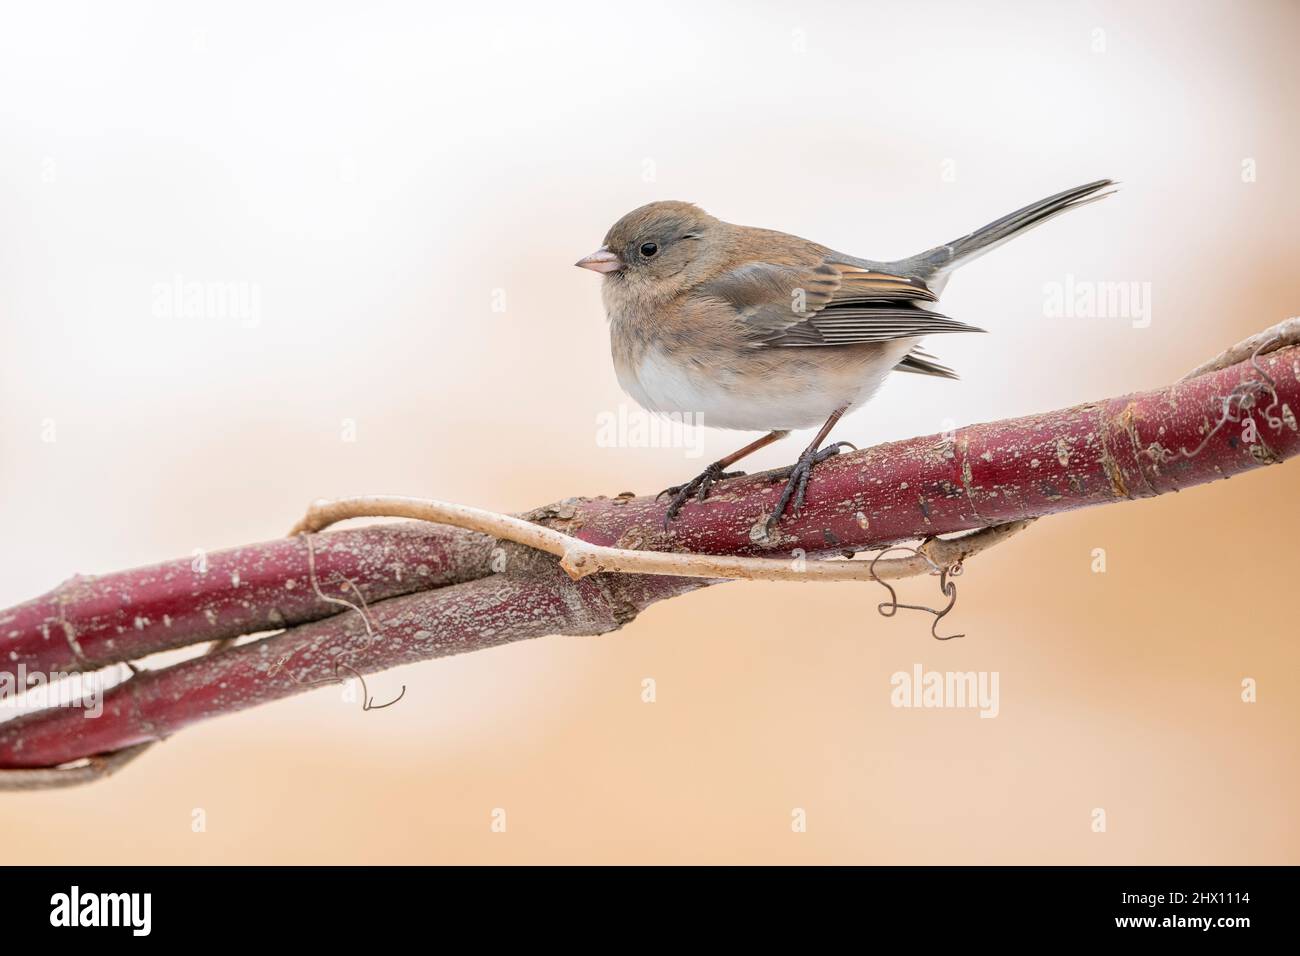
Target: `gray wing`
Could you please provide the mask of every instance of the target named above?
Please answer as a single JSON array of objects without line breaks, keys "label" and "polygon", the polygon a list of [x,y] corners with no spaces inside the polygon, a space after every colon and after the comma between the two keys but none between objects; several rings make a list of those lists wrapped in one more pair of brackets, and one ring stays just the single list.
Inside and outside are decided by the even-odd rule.
[{"label": "gray wing", "polygon": [[735,309],[753,343],[760,347],[793,347],[854,345],[944,333],[983,331],[924,308],[920,303],[934,301],[936,297],[920,278],[895,275],[828,257],[811,266],[755,262],[736,268],[701,286],[697,293],[725,300]]}]

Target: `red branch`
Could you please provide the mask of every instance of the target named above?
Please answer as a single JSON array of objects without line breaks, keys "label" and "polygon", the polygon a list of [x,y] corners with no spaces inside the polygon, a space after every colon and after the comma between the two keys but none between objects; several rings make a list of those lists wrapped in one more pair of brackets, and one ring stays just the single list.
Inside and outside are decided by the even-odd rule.
[{"label": "red branch", "polygon": [[372,646],[359,615],[348,614],[296,627],[281,634],[135,677],[105,693],[102,715],[90,720],[77,708],[50,709],[0,725],[0,767],[41,767],[168,736],[190,723],[301,693],[322,681],[350,679],[350,669],[363,673],[550,634],[596,635],[621,627],[641,607],[701,585],[700,580],[661,577],[593,575],[574,584],[552,562],[541,562],[528,574],[505,574],[381,602],[369,615],[377,636]]},{"label": "red branch", "polygon": [[[51,709],[0,724],[0,767],[45,767],[167,736],[189,723],[301,692],[318,682],[548,634],[596,634],[619,628],[651,603],[710,583],[697,579],[601,574],[571,582],[548,556],[506,543],[493,558],[495,542],[467,531],[407,523],[313,536],[319,582],[327,594],[352,598],[341,581],[348,577],[365,594],[376,636],[369,638],[362,617],[316,598],[308,581],[305,540],[284,540],[213,554],[203,575],[184,561],[73,582],[41,598],[0,614],[0,661],[12,671],[21,660],[31,669],[101,665],[181,645],[296,624],[280,634],[135,677],[105,694],[103,716],[90,721],[77,709]],[[1276,391],[1270,393],[1249,360],[1161,390],[871,448],[830,460],[816,471],[803,515],[783,523],[776,539],[764,537],[762,520],[779,491],[764,474],[726,482],[706,504],[690,504],[668,533],[662,529],[664,503],[650,498],[572,499],[539,509],[528,517],[594,543],[639,549],[784,556],[800,548],[809,555],[876,548],[889,543],[1173,491],[1276,463],[1300,453],[1300,435],[1292,409],[1300,406],[1300,348],[1291,347],[1258,358]],[[1230,420],[1218,428],[1229,395]]]},{"label": "red branch", "polygon": [[0,671],[16,675],[20,665],[28,672],[56,673],[88,670],[203,641],[231,638],[259,631],[276,630],[337,614],[342,608],[319,597],[313,584],[309,558],[314,557],[315,579],[322,593],[356,602],[358,592],[367,603],[483,576],[493,540],[442,526],[412,523],[348,530],[314,538],[313,555],[308,554],[306,540],[287,538],[97,577],[77,576],[44,595],[0,613]]}]

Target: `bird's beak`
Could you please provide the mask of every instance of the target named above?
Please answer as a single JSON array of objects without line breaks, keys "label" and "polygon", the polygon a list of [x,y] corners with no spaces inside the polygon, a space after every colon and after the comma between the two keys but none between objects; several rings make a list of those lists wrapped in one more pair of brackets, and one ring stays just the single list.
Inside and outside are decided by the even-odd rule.
[{"label": "bird's beak", "polygon": [[576,262],[577,267],[585,268],[600,273],[609,273],[622,269],[624,264],[618,256],[606,247],[601,248]]}]

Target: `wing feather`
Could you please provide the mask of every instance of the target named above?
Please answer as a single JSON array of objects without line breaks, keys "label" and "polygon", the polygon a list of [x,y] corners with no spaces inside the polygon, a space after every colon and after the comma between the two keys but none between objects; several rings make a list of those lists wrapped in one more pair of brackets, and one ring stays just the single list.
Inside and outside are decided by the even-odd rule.
[{"label": "wing feather", "polygon": [[936,297],[920,278],[894,275],[826,258],[810,264],[747,263],[700,287],[699,293],[726,301],[735,309],[755,347],[801,347],[867,344],[935,334],[983,331],[925,308],[919,303],[936,301]]}]

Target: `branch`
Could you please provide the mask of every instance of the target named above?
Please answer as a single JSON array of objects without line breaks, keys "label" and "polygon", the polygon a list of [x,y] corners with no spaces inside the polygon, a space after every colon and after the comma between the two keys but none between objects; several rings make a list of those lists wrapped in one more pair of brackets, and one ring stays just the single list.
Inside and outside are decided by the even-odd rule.
[{"label": "branch", "polygon": [[[1293,320],[1226,352],[1200,375],[1164,389],[877,447],[831,459],[817,469],[802,516],[769,535],[764,519],[777,492],[767,474],[722,483],[708,502],[688,507],[667,532],[662,528],[664,504],[651,498],[571,499],[536,510],[522,520],[438,503],[420,503],[426,514],[480,529],[476,531],[408,524],[309,535],[228,552],[230,564],[256,571],[237,586],[229,576],[198,584],[176,563],[95,579],[93,596],[76,591],[0,613],[0,661],[70,659],[47,648],[63,630],[74,662],[101,664],[201,640],[228,638],[274,625],[273,609],[292,627],[277,635],[132,678],[107,693],[99,720],[67,708],[37,712],[0,724],[0,768],[47,768],[161,739],[188,724],[304,691],[317,683],[548,634],[598,634],[620,627],[653,602],[708,585],[718,576],[763,576],[769,568],[816,556],[877,549],[919,537],[942,560],[999,533],[934,543],[933,536],[1023,521],[1071,509],[1161,494],[1272,464],[1300,453],[1294,408],[1300,403],[1300,324]],[[320,561],[316,574],[337,596],[369,611],[342,613],[333,601],[294,586],[313,552]],[[861,578],[866,562],[806,561],[814,576]],[[407,569],[425,560],[428,571],[416,577],[385,571],[394,556]],[[135,625],[141,607],[175,609],[170,626],[150,614]],[[362,540],[366,559],[345,560],[352,542]],[[411,499],[360,499],[405,508]],[[552,555],[569,557],[569,578]],[[317,510],[311,521],[329,519],[329,510]],[[357,584],[351,601],[343,577]]]},{"label": "branch", "polygon": [[44,595],[0,613],[0,672],[17,677],[20,665],[29,673],[51,674],[95,669],[203,641],[228,639],[255,632],[280,629],[337,614],[340,608],[318,592],[371,603],[490,574],[487,561],[495,542],[490,538],[423,523],[348,530],[319,538],[311,555],[304,540],[283,539],[96,577],[76,576]]}]

